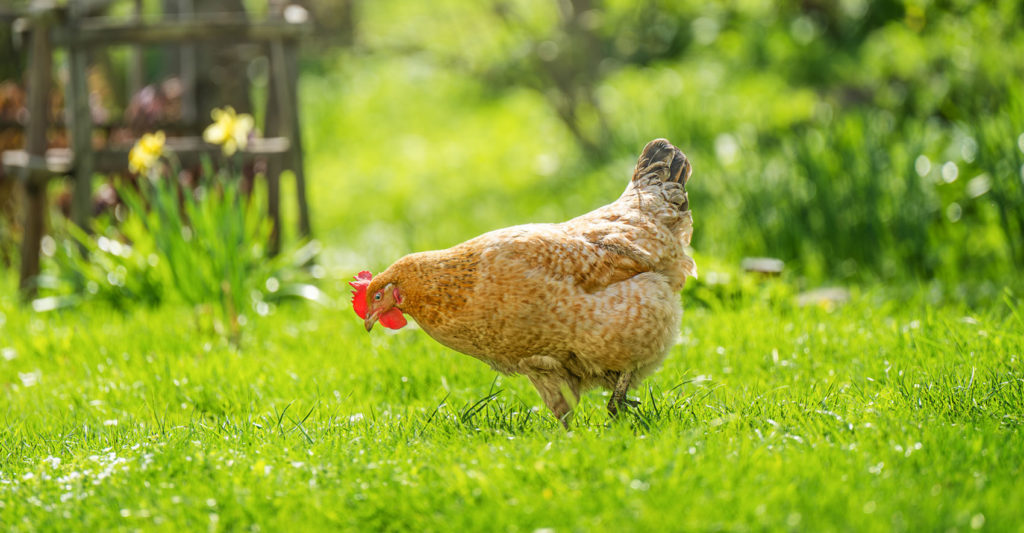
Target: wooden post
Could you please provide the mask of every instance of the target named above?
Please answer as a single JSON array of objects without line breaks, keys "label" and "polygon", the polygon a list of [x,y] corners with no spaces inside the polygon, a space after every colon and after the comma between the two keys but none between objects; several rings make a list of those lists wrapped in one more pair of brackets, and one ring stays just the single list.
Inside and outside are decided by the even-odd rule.
[{"label": "wooden post", "polygon": [[[69,66],[69,80],[66,97],[68,121],[68,130],[71,137],[71,146],[74,157],[74,180],[72,202],[72,220],[85,231],[89,232],[89,220],[92,209],[92,177],[94,162],[94,154],[92,144],[92,119],[90,110],[87,77],[87,51],[85,47],[72,46],[68,48]],[[73,32],[75,24],[71,24]]]},{"label": "wooden post", "polygon": [[45,228],[45,217],[47,206],[46,183],[25,182],[25,193],[27,201],[21,247],[21,264],[19,280],[19,287],[23,300],[29,301],[35,297],[37,292],[37,278],[40,272],[40,246]]},{"label": "wooden post", "polygon": [[311,235],[311,230],[306,188],[298,104],[298,78],[299,74],[298,61],[298,42],[289,41],[285,43],[283,53],[286,73],[288,105],[290,112],[289,138],[290,142],[289,162],[294,173],[299,216],[299,234],[305,238]]},{"label": "wooden post", "polygon": [[299,216],[299,232],[301,236],[309,236],[311,232],[308,203],[306,191],[300,127],[298,113],[297,80],[298,76],[297,43],[290,40],[278,39],[270,43],[270,81],[268,90],[267,121],[266,125],[268,135],[282,136],[289,140],[289,148],[287,153],[270,159],[267,169],[268,191],[268,215],[273,225],[269,249],[274,255],[280,250],[280,174],[286,167],[294,172]]},{"label": "wooden post", "polygon": [[[44,161],[47,147],[48,105],[52,73],[51,69],[52,53],[49,36],[49,27],[46,14],[36,14],[31,35],[30,61],[28,87],[28,106],[30,118],[26,134],[26,150],[30,160],[38,158]],[[46,195],[46,180],[36,179],[31,163],[23,169],[22,181],[24,185],[28,204],[25,210],[24,231],[21,249],[21,260],[19,280],[19,289],[23,300],[29,300],[36,296],[38,275],[40,271],[40,245],[43,234],[47,204]]]},{"label": "wooden post", "polygon": [[[284,55],[281,39],[270,42],[269,50],[270,59],[266,123],[267,135],[290,138],[289,131],[290,122],[288,110],[287,85],[286,79],[287,71],[284,67]],[[285,153],[272,156],[268,159],[267,170],[268,201],[267,212],[272,224],[270,239],[268,250],[271,255],[276,255],[280,249],[280,176],[285,167],[290,150]]]},{"label": "wooden post", "polygon": [[[180,77],[183,89],[182,100],[181,121],[191,127],[199,127],[200,123],[197,108],[197,47],[193,44],[184,44],[179,51],[180,64]],[[178,0],[178,19],[194,20],[195,11],[192,0]],[[204,121],[209,117],[203,117]]]},{"label": "wooden post", "polygon": [[280,229],[280,178],[281,168],[280,161],[284,156],[284,154],[278,154],[270,157],[268,162],[267,177],[267,190],[268,200],[267,213],[272,225],[268,246],[268,251],[271,256],[275,256],[279,253],[281,240]]},{"label": "wooden post", "polygon": [[[132,97],[140,91],[144,83],[144,73],[143,54],[142,47],[137,45],[131,47],[129,65],[127,79],[127,96],[126,101],[130,101]],[[134,0],[131,19],[137,23],[141,21],[142,13],[142,0]]]}]

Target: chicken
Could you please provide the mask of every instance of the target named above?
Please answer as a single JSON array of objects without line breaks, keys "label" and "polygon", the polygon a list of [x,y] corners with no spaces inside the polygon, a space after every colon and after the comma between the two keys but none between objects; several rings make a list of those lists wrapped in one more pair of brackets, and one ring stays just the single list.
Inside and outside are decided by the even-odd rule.
[{"label": "chicken", "polygon": [[696,277],[696,262],[684,251],[692,236],[692,220],[685,188],[692,167],[682,152],[662,138],[646,145],[625,191],[614,203],[559,224],[528,224],[492,231],[448,249],[414,253],[400,259],[375,277],[364,271],[353,282],[353,305],[368,332],[377,321],[394,330],[407,324],[404,315],[410,315],[428,335],[444,345],[488,363],[498,372],[528,376],[549,409],[566,426],[581,393],[596,386],[613,390],[607,409],[614,418],[627,403],[627,391],[657,368],[677,339],[682,310],[679,293],[688,275]]}]

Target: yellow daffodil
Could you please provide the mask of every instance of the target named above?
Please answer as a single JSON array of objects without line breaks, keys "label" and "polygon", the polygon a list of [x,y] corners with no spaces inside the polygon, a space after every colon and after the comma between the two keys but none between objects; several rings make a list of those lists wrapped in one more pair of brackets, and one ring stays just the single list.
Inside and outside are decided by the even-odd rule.
[{"label": "yellow daffodil", "polygon": [[134,144],[129,153],[129,167],[132,172],[139,173],[143,173],[147,172],[155,166],[162,154],[166,138],[164,132],[160,131],[150,134],[145,134]]},{"label": "yellow daffodil", "polygon": [[245,149],[248,137],[254,126],[254,118],[248,114],[237,114],[233,108],[229,106],[228,107],[213,109],[211,113],[214,123],[206,128],[203,135],[204,140],[209,143],[220,145],[225,155],[231,156],[239,149]]}]

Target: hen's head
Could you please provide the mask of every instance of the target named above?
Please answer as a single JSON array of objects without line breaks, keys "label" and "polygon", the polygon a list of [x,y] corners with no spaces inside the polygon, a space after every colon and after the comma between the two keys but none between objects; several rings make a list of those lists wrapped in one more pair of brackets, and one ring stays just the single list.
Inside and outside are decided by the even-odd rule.
[{"label": "hen's head", "polygon": [[379,321],[381,325],[390,329],[399,329],[407,324],[407,320],[398,306],[402,304],[403,298],[400,290],[396,284],[383,278],[374,279],[373,275],[368,271],[363,271],[355,276],[355,280],[348,283],[354,288],[352,302],[354,310],[359,317],[364,319],[364,324],[367,331],[371,330],[374,323]]}]

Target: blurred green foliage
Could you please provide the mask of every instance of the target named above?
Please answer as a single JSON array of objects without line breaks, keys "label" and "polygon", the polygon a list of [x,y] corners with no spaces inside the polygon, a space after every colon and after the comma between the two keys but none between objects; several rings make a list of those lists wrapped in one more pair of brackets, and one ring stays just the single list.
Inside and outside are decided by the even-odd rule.
[{"label": "blurred green foliage", "polygon": [[[305,53],[300,100],[315,227],[326,248],[326,264],[344,271],[382,267],[409,251],[449,246],[485,231],[517,223],[561,221],[612,201],[622,191],[639,149],[650,139],[665,136],[689,154],[696,171],[690,187],[696,225],[693,247],[730,277],[743,256],[771,256],[787,261],[785,279],[799,283],[933,280],[945,285],[1012,282],[1024,264],[1024,93],[1018,84],[1024,73],[1024,7],[1017,1],[794,1],[536,0],[440,1],[383,0],[353,4],[352,38],[343,47],[320,47],[325,41],[313,41]],[[252,64],[254,99],[264,98],[265,70]],[[266,14],[266,2],[244,2],[255,18]],[[132,3],[117,0],[109,13],[125,15]],[[156,15],[160,2],[143,2],[146,15]],[[329,2],[306,2],[314,10],[330,9]]]},{"label": "blurred green foliage", "polygon": [[737,263],[742,256],[763,255],[786,259],[790,273],[813,282],[829,279],[854,281],[936,279],[946,282],[1009,278],[1024,265],[1024,182],[1021,174],[1024,115],[1019,81],[1024,73],[1024,8],[1017,2],[721,2],[519,1],[422,3],[390,0],[362,8],[357,46],[347,51],[308,58],[302,97],[316,212],[341,263],[357,267],[368,259],[377,267],[410,250],[448,246],[486,230],[514,223],[563,220],[613,200],[624,186],[635,156],[646,141],[663,135],[680,146],[694,161],[691,199],[697,227],[693,244],[696,250]]}]

